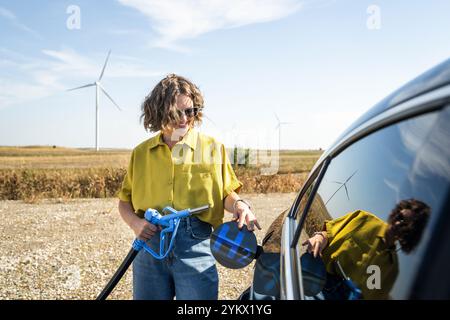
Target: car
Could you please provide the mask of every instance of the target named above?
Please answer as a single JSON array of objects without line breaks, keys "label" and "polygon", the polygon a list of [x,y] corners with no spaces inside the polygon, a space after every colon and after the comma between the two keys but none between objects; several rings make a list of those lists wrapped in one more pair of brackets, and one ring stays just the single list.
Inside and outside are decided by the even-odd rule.
[{"label": "car", "polygon": [[[241,295],[240,299],[262,300],[383,299],[450,299],[450,112],[450,58],[405,85],[378,103],[349,127],[316,162],[290,208],[278,215],[266,233],[256,256],[252,285]],[[318,232],[324,232],[329,241],[321,259],[307,252],[307,240]],[[329,280],[338,279],[339,286],[346,289],[335,295],[331,294]],[[395,225],[397,231],[394,246],[388,245],[387,230]],[[416,218],[417,202],[422,219]],[[413,220],[421,226],[412,227]],[[336,242],[339,234],[341,241]]]}]

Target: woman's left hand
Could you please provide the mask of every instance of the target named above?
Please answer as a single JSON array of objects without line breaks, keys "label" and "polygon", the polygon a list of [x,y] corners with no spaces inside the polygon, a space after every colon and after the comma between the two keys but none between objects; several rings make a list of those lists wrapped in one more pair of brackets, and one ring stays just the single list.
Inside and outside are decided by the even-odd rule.
[{"label": "woman's left hand", "polygon": [[248,205],[242,202],[238,202],[236,206],[236,211],[234,214],[234,221],[238,221],[238,227],[240,230],[243,226],[245,222],[249,231],[254,231],[254,227],[256,226],[260,231],[262,229],[261,228],[254,213],[251,211]]},{"label": "woman's left hand", "polygon": [[324,231],[322,232],[318,232],[312,237],[302,243],[303,246],[307,246],[307,252],[312,253],[315,258],[319,256],[322,257],[322,252],[327,245],[328,243],[327,233]]}]

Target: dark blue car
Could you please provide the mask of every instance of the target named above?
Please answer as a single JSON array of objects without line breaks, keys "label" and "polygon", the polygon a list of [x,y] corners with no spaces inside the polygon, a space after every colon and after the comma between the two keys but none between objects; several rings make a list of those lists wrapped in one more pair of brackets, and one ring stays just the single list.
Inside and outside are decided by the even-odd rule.
[{"label": "dark blue car", "polygon": [[[373,299],[450,299],[450,72],[449,59],[410,82],[377,104],[346,130],[316,163],[291,207],[276,218],[265,236],[255,267],[252,286],[241,295],[241,299]],[[303,261],[307,254],[303,243],[317,232],[324,231],[326,221],[343,221],[349,217],[358,216],[355,212],[365,214],[361,221],[368,217],[380,226],[400,225],[394,248],[383,246],[385,240],[381,233],[371,233],[365,222],[359,222],[339,236],[342,244],[335,248],[336,252],[327,252],[328,261],[321,261],[316,265]],[[411,218],[394,214],[402,204],[420,203],[419,213],[425,216],[420,223],[414,220],[415,206],[408,208]],[[377,263],[383,255],[383,268],[377,268]],[[350,226],[343,224],[341,230]]]}]

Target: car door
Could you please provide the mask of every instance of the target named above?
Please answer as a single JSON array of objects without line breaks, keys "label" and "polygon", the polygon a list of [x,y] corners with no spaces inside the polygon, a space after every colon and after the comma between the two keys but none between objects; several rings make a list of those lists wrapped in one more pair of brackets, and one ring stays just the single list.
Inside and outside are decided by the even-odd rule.
[{"label": "car door", "polygon": [[[281,245],[281,297],[288,299],[347,299],[351,291],[344,280],[350,281],[363,299],[405,299],[421,295],[416,282],[420,277],[421,270],[430,270],[430,265],[449,253],[440,251],[436,246],[445,244],[432,243],[435,230],[440,227],[449,197],[450,173],[450,120],[450,106],[443,105],[433,111],[403,119],[379,129],[356,141],[323,163],[317,170],[316,178],[306,188],[283,227]],[[319,294],[312,296],[305,295],[305,281],[301,268],[301,257],[307,252],[305,242],[320,231],[326,232],[328,243],[324,250],[322,259],[327,276],[325,287]],[[440,278],[448,288],[450,279],[447,273]],[[426,260],[431,247],[435,253],[433,260]]]}]

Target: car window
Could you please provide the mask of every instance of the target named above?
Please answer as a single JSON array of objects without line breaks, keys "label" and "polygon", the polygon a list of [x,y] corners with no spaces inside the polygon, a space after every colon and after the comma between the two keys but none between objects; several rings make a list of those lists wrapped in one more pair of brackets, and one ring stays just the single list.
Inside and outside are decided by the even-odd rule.
[{"label": "car window", "polygon": [[326,237],[327,243],[322,252],[322,260],[327,274],[323,290],[318,295],[306,298],[323,299],[344,299],[348,298],[379,299],[403,299],[407,298],[430,236],[430,231],[446,199],[450,178],[449,107],[439,112],[434,112],[401,122],[378,131],[351,145],[331,161],[321,181],[303,225],[297,245],[300,252],[304,254],[309,246],[317,240]]}]

